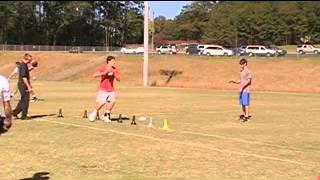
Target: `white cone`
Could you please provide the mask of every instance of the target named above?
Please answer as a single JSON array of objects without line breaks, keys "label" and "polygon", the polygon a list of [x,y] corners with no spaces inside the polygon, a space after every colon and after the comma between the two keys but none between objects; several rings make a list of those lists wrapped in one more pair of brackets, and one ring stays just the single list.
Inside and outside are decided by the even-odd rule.
[{"label": "white cone", "polygon": [[148,127],[153,127],[152,117],[150,117],[150,119]]},{"label": "white cone", "polygon": [[146,119],[146,117],[142,116],[140,116],[138,120],[141,121],[145,121]]}]

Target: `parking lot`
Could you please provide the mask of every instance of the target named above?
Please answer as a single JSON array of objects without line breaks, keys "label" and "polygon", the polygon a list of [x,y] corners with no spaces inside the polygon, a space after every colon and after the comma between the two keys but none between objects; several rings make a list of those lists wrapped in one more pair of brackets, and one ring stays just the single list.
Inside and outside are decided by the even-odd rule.
[{"label": "parking lot", "polygon": [[[274,46],[252,45],[245,46],[241,46],[236,48],[226,48],[222,46],[218,45],[210,45],[190,44],[183,47],[174,44],[172,45],[163,45],[159,46],[153,50],[148,50],[153,54],[163,55],[164,54],[174,55],[178,54],[179,55],[202,56],[244,56],[255,57],[259,56],[274,57],[283,57],[283,56],[295,58],[304,57],[315,57],[320,55],[320,49],[312,46],[313,45],[299,45],[294,47],[290,47],[290,49]],[[120,52],[124,54],[142,54],[144,51],[143,47],[139,47],[137,48],[122,48]]]}]

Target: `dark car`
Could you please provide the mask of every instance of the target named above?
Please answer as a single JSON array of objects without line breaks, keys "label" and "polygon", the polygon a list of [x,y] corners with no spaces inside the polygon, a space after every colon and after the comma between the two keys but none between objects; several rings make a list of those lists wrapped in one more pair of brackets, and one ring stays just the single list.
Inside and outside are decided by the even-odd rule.
[{"label": "dark car", "polygon": [[246,54],[245,50],[246,46],[240,46],[242,47],[234,48],[233,51],[234,55],[238,56],[242,56],[246,55]]},{"label": "dark car", "polygon": [[276,55],[274,56],[285,56],[287,53],[287,51],[283,49],[279,48],[275,46],[270,46],[270,49],[272,49],[276,51]]},{"label": "dark car", "polygon": [[192,44],[188,46],[187,45],[186,53],[187,55],[191,55],[196,54],[198,55],[200,51],[197,47],[197,44]]},{"label": "dark car", "polygon": [[72,47],[69,51],[69,53],[82,53],[81,49],[79,48],[81,47]]}]

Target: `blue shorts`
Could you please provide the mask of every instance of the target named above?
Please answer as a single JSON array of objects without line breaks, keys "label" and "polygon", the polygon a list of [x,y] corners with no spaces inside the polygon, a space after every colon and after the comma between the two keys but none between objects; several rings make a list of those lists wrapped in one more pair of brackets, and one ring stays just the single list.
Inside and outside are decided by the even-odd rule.
[{"label": "blue shorts", "polygon": [[247,106],[249,105],[250,99],[250,93],[248,92],[239,92],[239,101],[240,105]]}]

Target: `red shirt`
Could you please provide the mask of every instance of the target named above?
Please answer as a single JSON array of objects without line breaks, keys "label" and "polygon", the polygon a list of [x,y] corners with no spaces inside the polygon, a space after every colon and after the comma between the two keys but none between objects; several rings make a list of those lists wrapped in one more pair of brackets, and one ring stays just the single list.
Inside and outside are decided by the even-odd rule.
[{"label": "red shirt", "polygon": [[[120,74],[118,69],[114,67],[112,67],[112,74],[110,73],[106,74],[101,76],[101,79],[99,89],[105,91],[109,92],[113,92],[114,90],[114,88],[113,83],[116,76],[119,77],[120,77]],[[106,71],[107,67],[106,65],[104,66],[102,66],[97,69],[96,72],[102,72]]]}]

